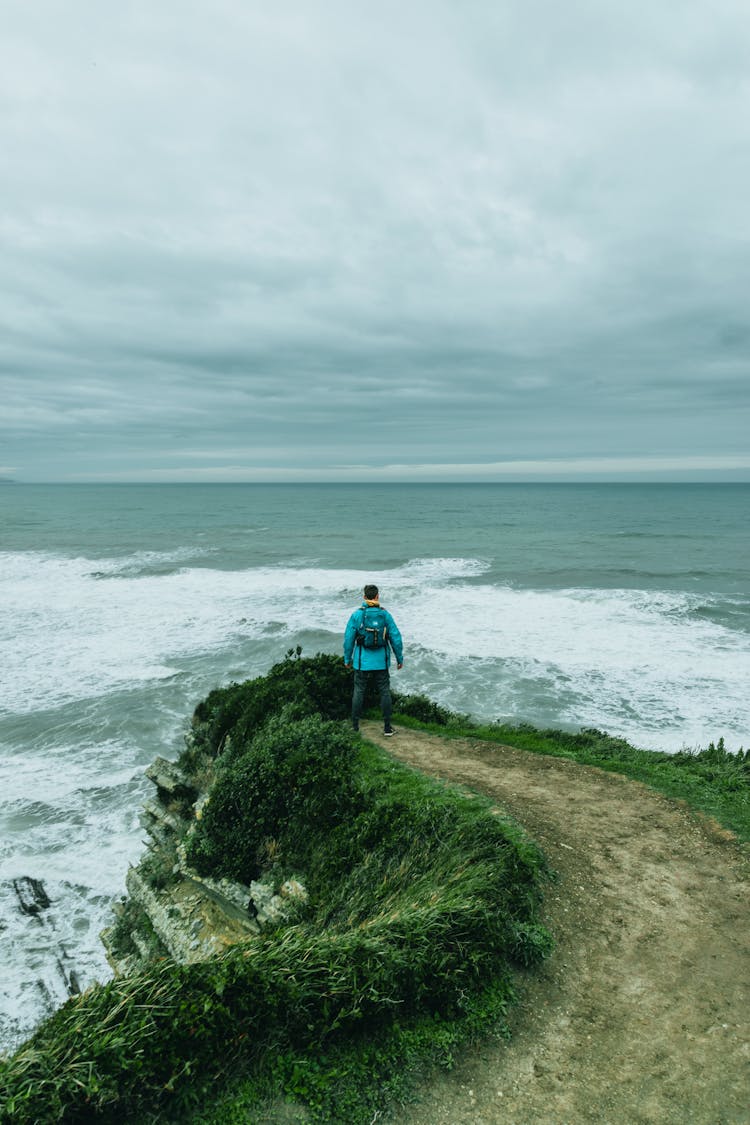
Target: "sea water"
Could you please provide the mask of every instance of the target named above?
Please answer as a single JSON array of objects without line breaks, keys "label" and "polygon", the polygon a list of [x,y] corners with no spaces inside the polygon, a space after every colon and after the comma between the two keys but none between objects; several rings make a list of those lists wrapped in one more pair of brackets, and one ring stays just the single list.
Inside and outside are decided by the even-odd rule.
[{"label": "sea water", "polygon": [[[723,737],[729,749],[750,745],[750,485],[352,485],[0,486],[0,589],[2,690],[0,694],[0,935],[4,955],[0,995],[0,1049],[9,1049],[68,994],[72,971],[81,987],[110,976],[98,937],[144,844],[138,809],[151,789],[142,772],[155,755],[178,756],[194,705],[214,687],[263,673],[297,644],[305,654],[340,652],[343,628],[367,581],[376,582],[405,639],[405,665],[392,677],[399,691],[424,692],[450,708],[480,717],[571,728],[596,726],[645,748],[673,751]],[[25,914],[21,903],[28,879],[42,883],[50,906]]]}]

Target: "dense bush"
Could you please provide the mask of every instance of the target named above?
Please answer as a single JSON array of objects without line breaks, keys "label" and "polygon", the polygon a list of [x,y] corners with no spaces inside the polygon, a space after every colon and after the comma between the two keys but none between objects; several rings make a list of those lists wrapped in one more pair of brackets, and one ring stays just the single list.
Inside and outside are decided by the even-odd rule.
[{"label": "dense bush", "polygon": [[325,722],[317,714],[298,719],[299,709],[294,705],[269,719],[246,747],[233,737],[232,746],[221,766],[209,800],[189,844],[189,859],[202,873],[223,875],[247,884],[261,874],[267,841],[273,839],[281,855],[293,857],[298,865],[304,858],[300,844],[320,833],[329,833],[356,810],[357,789],[354,777],[355,752],[353,735],[339,723]]},{"label": "dense bush", "polygon": [[213,691],[195,710],[194,723],[200,732],[203,748],[213,756],[220,752],[226,735],[231,731],[233,740],[246,743],[268,717],[287,705],[294,704],[298,714],[318,714],[327,719],[343,719],[350,713],[352,685],[351,674],[346,668],[341,657],[320,653],[312,658],[302,658],[299,648],[288,652],[286,658],[275,666],[264,676]]},{"label": "dense bush", "polygon": [[441,726],[448,726],[455,723],[469,721],[468,716],[456,714],[436,703],[423,694],[409,694],[393,693],[394,710],[401,714],[425,723]]},{"label": "dense bush", "polygon": [[288,713],[268,723],[242,754],[234,746],[189,844],[189,857],[204,873],[246,880],[259,876],[268,857],[267,841],[272,837],[274,858],[287,869],[302,870],[318,908],[319,925],[354,925],[370,921],[383,902],[416,901],[428,883],[431,894],[446,881],[451,883],[469,857],[474,876],[480,871],[504,907],[503,925],[533,913],[539,890],[535,874],[541,866],[540,854],[505,819],[487,815],[485,803],[438,785],[366,748],[357,745],[348,730],[315,717],[290,721]]}]

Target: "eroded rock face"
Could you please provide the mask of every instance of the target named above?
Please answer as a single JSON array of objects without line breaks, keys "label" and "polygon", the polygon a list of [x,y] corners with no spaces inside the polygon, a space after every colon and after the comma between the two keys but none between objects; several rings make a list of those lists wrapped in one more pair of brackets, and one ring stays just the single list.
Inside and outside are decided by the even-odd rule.
[{"label": "eroded rock face", "polygon": [[142,907],[159,939],[171,957],[182,963],[204,960],[224,952],[233,945],[250,939],[259,929],[246,912],[244,920],[229,915],[215,894],[208,893],[199,881],[182,877],[174,885],[162,890],[154,890],[137,868],[130,868],[126,880],[126,885],[131,898]]},{"label": "eroded rock face", "polygon": [[198,794],[198,786],[176,763],[158,756],[151,765],[145,770],[146,775],[154,784],[159,792],[160,800],[165,794],[169,798],[194,802]]},{"label": "eroded rock face", "polygon": [[[185,841],[209,797],[209,789],[203,788],[174,762],[158,757],[145,772],[156,788],[156,796],[144,804],[140,821],[152,840],[142,861],[128,871],[126,882],[128,898],[116,906],[117,922],[101,934],[109,963],[117,975],[127,975],[160,958],[170,957],[181,963],[190,963],[221,955],[234,945],[251,940],[265,927],[279,924],[308,900],[305,888],[297,879],[289,879],[279,887],[264,879],[248,886],[225,879],[214,879],[197,874],[186,861]],[[201,776],[211,778],[214,770],[206,766]]]}]

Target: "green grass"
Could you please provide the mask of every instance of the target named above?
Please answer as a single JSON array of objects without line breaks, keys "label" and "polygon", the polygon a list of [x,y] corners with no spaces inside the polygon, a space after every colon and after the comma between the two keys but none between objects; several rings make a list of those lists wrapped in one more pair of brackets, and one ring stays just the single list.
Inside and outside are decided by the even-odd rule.
[{"label": "green grass", "polygon": [[[340,663],[327,658],[287,660],[266,677],[214,693],[199,708],[183,766],[203,770],[206,758],[214,759],[215,787],[187,841],[191,859],[204,873],[241,879],[300,877],[310,897],[293,920],[211,962],[182,966],[166,960],[71,999],[9,1059],[0,1062],[0,1120],[18,1123],[57,1121],[251,1121],[261,1098],[274,1097],[304,1103],[315,1121],[367,1122],[394,1096],[401,1096],[415,1067],[447,1061],[458,1042],[500,1026],[513,996],[512,969],[535,963],[550,950],[550,937],[536,919],[547,865],[536,847],[512,822],[494,813],[487,802],[428,779],[357,738],[340,719]],[[325,717],[329,699],[334,718]]]},{"label": "green grass", "polygon": [[625,741],[595,729],[583,729],[577,732],[535,728],[527,724],[477,723],[469,718],[438,707],[421,696],[396,696],[397,712],[394,721],[446,737],[464,737],[508,745],[531,752],[566,758],[580,763],[619,773],[647,784],[670,798],[684,802],[693,810],[716,821],[744,843],[750,842],[750,749],[732,754],[725,750],[722,737],[704,749],[671,754],[637,749]]},{"label": "green grass", "polygon": [[424,1016],[405,1024],[397,1021],[386,1029],[354,1031],[348,1040],[313,1050],[295,1051],[288,1049],[264,1060],[249,1078],[233,1082],[225,1089],[216,1091],[214,1105],[191,1118],[196,1125],[247,1125],[255,1120],[260,1105],[279,1100],[280,1094],[288,1104],[304,1106],[306,1122],[373,1122],[385,1106],[409,1100],[417,1078],[435,1070],[450,1071],[458,1051],[473,1043],[508,1037],[506,1015],[513,999],[503,982],[497,982],[466,999],[463,1010],[451,1019],[441,1019],[438,1015]]}]

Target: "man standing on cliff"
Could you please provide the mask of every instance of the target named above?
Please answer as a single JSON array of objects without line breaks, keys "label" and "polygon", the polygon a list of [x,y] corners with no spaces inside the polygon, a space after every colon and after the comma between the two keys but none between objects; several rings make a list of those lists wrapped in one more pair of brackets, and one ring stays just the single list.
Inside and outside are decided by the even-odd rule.
[{"label": "man standing on cliff", "polygon": [[363,708],[367,679],[373,680],[379,694],[384,724],[384,734],[389,737],[394,733],[391,724],[392,706],[389,672],[391,648],[395,656],[398,670],[403,667],[403,649],[401,635],[390,613],[380,605],[378,587],[372,583],[364,586],[364,599],[361,606],[350,615],[344,638],[344,659],[346,666],[354,668],[354,684],[352,702],[352,724],[355,731],[359,729],[359,721]]}]

